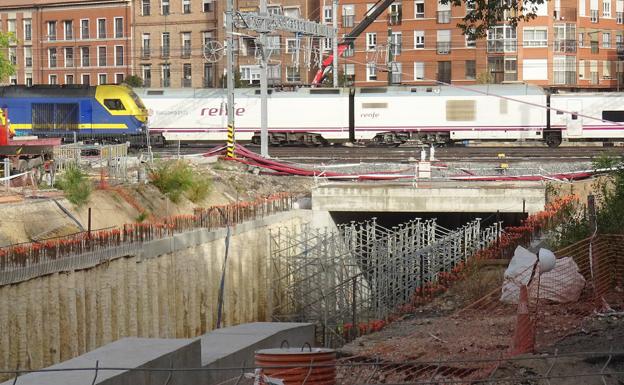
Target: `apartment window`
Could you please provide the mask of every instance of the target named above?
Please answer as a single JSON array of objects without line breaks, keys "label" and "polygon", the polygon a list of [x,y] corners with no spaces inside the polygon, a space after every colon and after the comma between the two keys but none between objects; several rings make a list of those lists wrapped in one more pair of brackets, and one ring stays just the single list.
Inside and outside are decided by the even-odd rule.
[{"label": "apartment window", "polygon": [[367,63],[366,66],[366,80],[369,81],[376,81],[377,79],[377,73],[376,64],[374,63]]},{"label": "apartment window", "polygon": [[489,29],[487,33],[487,52],[515,52],[517,47],[517,40],[516,29],[511,26],[497,26]]},{"label": "apartment window", "polygon": [[349,63],[351,64],[344,64],[343,67],[343,72],[345,85],[352,85],[355,81],[355,64]]},{"label": "apartment window", "polygon": [[24,40],[27,41],[31,41],[32,39],[32,23],[31,19],[23,19],[24,36]]},{"label": "apartment window", "polygon": [[417,49],[424,49],[425,47],[425,31],[414,31],[414,48]]},{"label": "apartment window", "polygon": [[622,50],[624,47],[624,36],[622,35],[616,35],[615,37],[616,43],[616,47],[618,50]]},{"label": "apartment window", "polygon": [[400,55],[402,51],[402,33],[400,32],[393,32],[391,36],[391,44],[392,54],[395,56]]},{"label": "apartment window", "polygon": [[124,79],[124,74],[122,73],[116,73],[115,76],[115,83],[118,84],[122,84]]},{"label": "apartment window", "polygon": [[286,69],[286,78],[287,82],[300,82],[301,80],[300,71],[298,67],[294,66],[288,66]]},{"label": "apartment window", "polygon": [[277,64],[273,65],[269,65],[267,69],[267,78],[271,83],[275,83],[281,81],[281,66]]},{"label": "apartment window", "polygon": [[98,77],[98,84],[100,85],[107,84],[107,74],[99,74]]},{"label": "apartment window", "polygon": [[449,61],[439,61],[438,64],[438,69],[437,80],[440,82],[446,83],[450,83],[451,81],[451,62]]},{"label": "apartment window", "polygon": [[418,81],[426,79],[425,78],[425,63],[423,62],[414,62],[414,80]]},{"label": "apartment window", "polygon": [[599,21],[599,11],[597,10],[592,10],[594,9],[590,10],[590,19],[591,23],[598,23]]},{"label": "apartment window", "polygon": [[124,27],[123,18],[121,17],[117,17],[115,18],[114,19],[114,28],[115,38],[123,38],[124,36]]},{"label": "apartment window", "polygon": [[523,47],[547,47],[548,43],[548,31],[547,26],[543,28],[524,28],[523,33]]},{"label": "apartment window", "polygon": [[332,17],[332,13],[333,11],[332,6],[324,6],[323,9],[323,22],[326,23],[331,23],[333,19]]},{"label": "apartment window", "polygon": [[183,32],[182,34],[181,32],[182,46],[182,51],[181,56],[184,58],[189,58],[191,55],[191,33],[189,32]]},{"label": "apartment window", "polygon": [[578,45],[579,47],[583,47],[584,45],[584,33],[580,32],[582,33],[578,33]]},{"label": "apartment window", "polygon": [[377,43],[377,34],[375,33],[366,33],[366,49],[367,51],[371,51],[375,50]]},{"label": "apartment window", "polygon": [[607,18],[611,17],[611,4],[609,1],[603,0],[603,17]]},{"label": "apartment window", "polygon": [[[280,36],[268,36],[267,39],[267,48],[273,52],[271,53],[279,53],[280,51]],[[327,40],[332,40],[330,39],[323,39],[323,43],[326,43]]]},{"label": "apartment window", "polygon": [[32,87],[33,83],[32,73],[28,73],[26,74],[25,75],[25,85],[28,87]]},{"label": "apartment window", "polygon": [[297,39],[287,39],[286,42],[287,43],[286,48],[286,53],[295,53],[298,51],[299,47],[299,40]]},{"label": "apartment window", "polygon": [[73,40],[73,21],[69,20],[65,20],[67,21],[64,21],[64,39],[67,40]]},{"label": "apartment window", "polygon": [[603,48],[610,48],[610,46],[611,34],[608,32],[603,32],[602,35],[602,44]]},{"label": "apartment window", "polygon": [[402,5],[400,2],[396,2],[390,5],[389,14],[389,23],[392,25],[397,25],[401,23],[402,19]]},{"label": "apartment window", "polygon": [[74,67],[74,54],[73,47],[67,47],[64,49],[65,57],[65,67]]},{"label": "apartment window", "polygon": [[161,0],[161,14],[164,15],[169,15],[170,13],[170,4],[169,0]]},{"label": "apartment window", "polygon": [[54,85],[58,84],[57,75],[55,74],[50,74],[49,77],[49,83],[50,85]]},{"label": "apartment window", "polygon": [[9,79],[9,84],[13,85],[17,85],[17,77],[15,76],[10,76]]},{"label": "apartment window", "polygon": [[116,45],[118,46],[115,46],[115,65],[118,66],[123,66],[124,64],[124,47],[120,45]]},{"label": "apartment window", "polygon": [[585,60],[579,60],[578,71],[578,78],[580,79],[584,79],[585,77]]},{"label": "apartment window", "polygon": [[553,56],[553,82],[556,84],[576,84],[576,60],[574,56]]},{"label": "apartment window", "polygon": [[470,30],[465,36],[465,46],[468,48],[476,48],[476,39],[469,33],[474,33],[474,30]]},{"label": "apartment window", "polygon": [[449,10],[444,10],[442,11],[437,11],[437,23],[440,24],[445,24],[450,23],[451,17],[451,11]]},{"label": "apartment window", "polygon": [[82,84],[85,85],[90,85],[90,75],[88,74],[83,74],[82,77]]},{"label": "apartment window", "polygon": [[98,38],[101,39],[105,39],[106,37],[106,19],[97,19],[98,29]]},{"label": "apartment window", "polygon": [[213,0],[203,0],[203,9],[202,7],[203,12],[212,12],[213,10]]},{"label": "apartment window", "polygon": [[390,62],[391,74],[391,84],[392,84],[396,85],[401,84],[402,78],[402,63],[398,62],[392,62],[391,64]]},{"label": "apartment window", "polygon": [[88,47],[81,47],[81,66],[84,67],[89,67],[90,65],[90,48]]},{"label": "apartment window", "polygon": [[610,80],[612,79],[611,70],[611,61],[604,60],[603,63],[603,71],[602,78],[605,80]]},{"label": "apartment window", "polygon": [[143,82],[143,87],[151,87],[151,65],[147,64],[149,65],[142,65],[142,70],[141,70]]},{"label": "apartment window", "polygon": [[297,7],[285,7],[283,10],[285,16],[293,18],[300,18],[300,9]]},{"label": "apartment window", "polygon": [[466,60],[465,63],[465,78],[468,80],[472,80],[476,79],[476,61],[474,60]]},{"label": "apartment window", "polygon": [[504,80],[507,81],[517,81],[517,58],[515,57],[505,57],[504,66]]},{"label": "apartment window", "polygon": [[89,39],[89,20],[87,19],[83,19],[80,21],[81,25],[81,39]]},{"label": "apartment window", "polygon": [[47,24],[48,41],[52,41],[56,40],[56,21],[48,21]]},{"label": "apartment window", "polygon": [[240,66],[239,68],[241,75],[241,80],[247,81],[251,84],[255,82],[258,82],[260,78],[260,67],[257,65],[243,65],[245,66]]},{"label": "apartment window", "polygon": [[342,8],[342,27],[346,27],[349,28],[354,26],[354,22],[355,14],[354,5],[350,4],[351,5],[343,5]]},{"label": "apartment window", "polygon": [[98,66],[103,67],[105,67],[107,64],[107,48],[103,46],[99,46],[101,47],[98,47]]},{"label": "apartment window", "polygon": [[32,47],[28,46],[27,46],[25,47],[24,48],[24,55],[25,67],[32,67],[33,63],[32,52]]},{"label": "apartment window", "polygon": [[169,57],[170,53],[170,33],[168,32],[163,32],[161,36],[161,55],[164,59],[165,58]]},{"label": "apartment window", "polygon": [[616,23],[619,24],[624,24],[624,12],[620,11],[621,12],[616,12]]},{"label": "apartment window", "polygon": [[[354,49],[353,44],[348,44],[346,48],[343,52],[342,56],[345,57],[353,57],[354,55]],[[344,38],[344,35],[343,36]]]},{"label": "apartment window", "polygon": [[74,84],[74,75],[72,74],[66,74],[65,77],[65,84]]},{"label": "apartment window", "polygon": [[142,36],[141,57],[142,59],[146,59],[150,58],[151,49],[151,45],[150,34],[148,33],[143,33]]},{"label": "apartment window", "polygon": [[183,73],[182,86],[186,88],[191,87],[192,85],[192,68],[191,64],[187,63],[183,65]]},{"label": "apartment window", "polygon": [[437,54],[449,54],[451,51],[451,30],[437,30]]},{"label": "apartment window", "polygon": [[281,6],[277,5],[273,6],[269,5],[268,7],[267,5],[267,12],[271,15],[282,15],[282,10]]},{"label": "apartment window", "polygon": [[426,17],[425,16],[425,1],[423,0],[415,0],[414,6],[415,10],[415,18],[417,19]]},{"label": "apartment window", "polygon": [[475,0],[467,0],[465,1],[465,5],[466,15],[472,14],[471,13],[476,10]]},{"label": "apartment window", "polygon": [[149,16],[151,11],[151,5],[150,0],[142,0],[142,5],[141,9],[143,17],[144,16]]},{"label": "apartment window", "polygon": [[161,87],[170,87],[171,82],[170,81],[171,74],[170,71],[170,65],[168,64],[165,64],[161,65]]},{"label": "apartment window", "polygon": [[183,12],[184,14],[188,14],[191,13],[191,1],[189,0],[183,0],[183,4],[182,2],[183,8]]},{"label": "apartment window", "polygon": [[598,40],[594,40],[594,36],[592,36],[592,40],[590,41],[591,47],[591,53],[594,54],[599,53],[599,44]]},{"label": "apartment window", "polygon": [[17,49],[14,47],[10,47],[9,50],[9,61],[10,61],[12,65],[17,65]]},{"label": "apartment window", "polygon": [[596,60],[590,60],[590,65],[589,63],[590,71],[590,84],[597,84],[599,83],[598,74],[598,61]]},{"label": "apartment window", "polygon": [[211,63],[204,63],[204,73],[203,86],[206,87],[213,87],[214,85],[214,65]]},{"label": "apartment window", "polygon": [[14,19],[8,19],[7,22],[7,31],[11,33],[15,34],[16,30],[16,20]]},{"label": "apartment window", "polygon": [[48,51],[48,56],[49,66],[50,68],[54,68],[57,67],[57,49],[55,48],[49,48]]}]

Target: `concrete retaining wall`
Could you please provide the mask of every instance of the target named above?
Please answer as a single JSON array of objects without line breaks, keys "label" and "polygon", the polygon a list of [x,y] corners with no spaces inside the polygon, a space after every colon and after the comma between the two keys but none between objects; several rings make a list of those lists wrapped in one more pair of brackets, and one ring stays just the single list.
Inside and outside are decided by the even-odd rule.
[{"label": "concrete retaining wall", "polygon": [[[189,338],[201,335],[215,328],[218,291],[225,250],[226,229],[212,232],[200,230],[147,244],[136,255],[115,259],[88,269],[56,273],[0,288],[0,368],[40,368],[64,361],[121,338],[130,336],[160,338]],[[333,226],[329,214],[302,210],[294,210],[239,225],[232,230],[225,284],[225,298],[223,310],[224,326],[247,322],[268,320],[271,311],[266,300],[271,281],[268,252],[269,230],[282,226],[296,226],[307,221],[320,226]]]}]

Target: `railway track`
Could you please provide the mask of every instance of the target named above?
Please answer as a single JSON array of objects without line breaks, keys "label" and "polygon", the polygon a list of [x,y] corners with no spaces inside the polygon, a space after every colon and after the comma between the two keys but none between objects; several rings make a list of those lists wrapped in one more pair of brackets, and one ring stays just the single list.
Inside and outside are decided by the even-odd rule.
[{"label": "railway track", "polygon": [[[624,156],[624,147],[607,147],[585,146],[551,148],[545,147],[522,147],[505,145],[490,147],[444,147],[435,149],[435,159],[442,161],[467,162],[516,162],[529,161],[552,162],[589,161],[604,154],[620,156]],[[269,153],[271,157],[303,163],[332,163],[361,162],[365,163],[384,162],[401,163],[420,158],[422,149],[418,147],[357,147],[329,146],[327,147],[269,147]],[[212,150],[216,145],[182,145],[179,149],[175,146],[168,146],[164,148],[154,148],[154,153],[160,156],[165,157],[203,153]],[[259,153],[261,149],[257,146],[248,146],[249,150]],[[427,149],[427,158],[429,153]]]}]

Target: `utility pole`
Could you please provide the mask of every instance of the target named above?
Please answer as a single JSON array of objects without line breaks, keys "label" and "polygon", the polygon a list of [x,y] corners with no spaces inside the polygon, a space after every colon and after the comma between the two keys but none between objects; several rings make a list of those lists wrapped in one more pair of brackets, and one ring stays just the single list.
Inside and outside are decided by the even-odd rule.
[{"label": "utility pole", "polygon": [[[336,35],[332,41],[333,53],[333,87],[336,88],[338,87],[338,39]],[[338,0],[333,0],[333,7],[332,11],[333,19],[333,26],[332,24],[333,29],[337,31],[338,9]]]},{"label": "utility pole", "polygon": [[234,7],[233,0],[227,0],[226,9],[226,24],[227,46],[227,72],[226,76],[227,90],[227,104],[228,130],[227,153],[227,158],[234,158],[235,132],[234,123],[234,81],[235,71],[234,66],[233,31],[234,33],[233,21]]},{"label": "utility pole", "polygon": [[[277,31],[283,31],[301,34],[303,35],[314,36],[336,39],[336,29],[325,25],[296,18],[289,17],[281,15],[268,15],[266,0],[260,0],[260,13],[246,12],[237,12],[236,17],[237,27],[249,29],[259,33],[258,44],[260,48],[261,58],[261,153],[262,157],[268,157],[268,129],[267,108],[268,86],[267,77],[269,53],[267,50],[267,35]],[[228,30],[228,61],[232,46],[230,41],[233,31]],[[233,118],[232,113],[228,112],[228,119]],[[228,7],[229,7],[233,0],[228,0]],[[228,65],[228,69],[232,68]]]}]

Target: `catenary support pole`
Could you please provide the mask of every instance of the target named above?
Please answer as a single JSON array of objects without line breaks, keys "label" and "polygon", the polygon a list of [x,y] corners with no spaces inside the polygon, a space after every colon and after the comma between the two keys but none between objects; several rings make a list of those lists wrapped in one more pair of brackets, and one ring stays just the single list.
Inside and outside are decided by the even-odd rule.
[{"label": "catenary support pole", "polygon": [[234,11],[234,5],[233,0],[227,0],[226,9],[226,24],[227,46],[227,72],[226,76],[227,90],[227,105],[228,127],[227,157],[234,158],[235,134],[234,107],[234,78],[235,74],[234,65],[233,15]]},{"label": "catenary support pole", "polygon": [[[333,87],[336,88],[339,86],[338,77],[339,72],[338,69],[338,39],[336,34],[332,42],[333,52],[333,66],[332,70],[333,74]],[[333,25],[334,30],[337,30],[338,10],[338,0],[333,0],[333,7],[332,11],[333,21]]]},{"label": "catenary support pole", "polygon": [[[261,97],[261,156],[266,158],[269,156],[268,151],[268,113],[267,109],[268,87],[268,82],[267,78],[268,72],[268,62],[267,37],[266,33],[261,33],[259,38],[262,52],[261,55],[261,71],[260,75]],[[262,16],[266,16],[268,14],[267,9],[267,0],[260,0],[260,10],[259,14]]]}]

